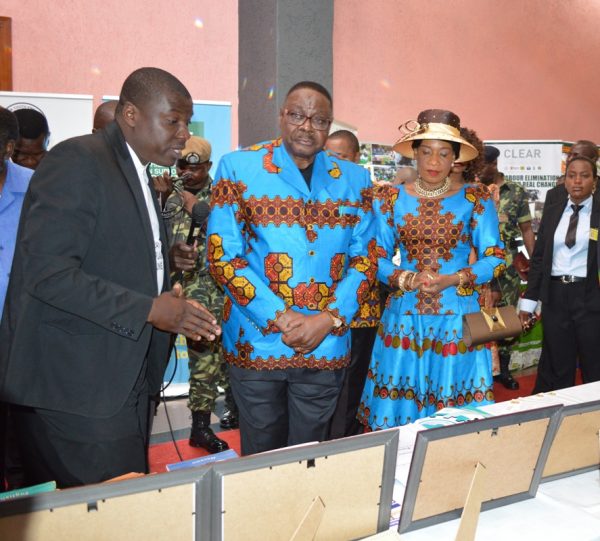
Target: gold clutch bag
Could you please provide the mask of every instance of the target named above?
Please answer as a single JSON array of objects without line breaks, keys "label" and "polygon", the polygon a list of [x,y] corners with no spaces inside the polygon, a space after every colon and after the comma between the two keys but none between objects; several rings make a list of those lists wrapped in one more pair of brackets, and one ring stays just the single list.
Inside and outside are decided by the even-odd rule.
[{"label": "gold clutch bag", "polygon": [[463,340],[466,346],[474,346],[517,336],[522,333],[522,326],[515,307],[511,306],[503,306],[505,307],[483,308],[478,312],[463,315]]}]

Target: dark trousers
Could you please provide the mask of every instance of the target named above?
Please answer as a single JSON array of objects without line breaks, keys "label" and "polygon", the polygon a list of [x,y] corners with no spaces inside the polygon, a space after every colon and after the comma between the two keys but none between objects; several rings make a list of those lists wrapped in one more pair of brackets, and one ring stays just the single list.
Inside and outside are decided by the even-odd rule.
[{"label": "dark trousers", "polygon": [[144,369],[125,404],[116,414],[108,418],[93,418],[57,411],[17,406],[11,406],[27,486],[54,480],[59,488],[63,488],[101,482],[131,472],[148,473],[147,461],[149,400]]},{"label": "dark trousers", "polygon": [[23,470],[15,431],[14,420],[10,414],[10,405],[5,403],[0,403],[0,480],[2,484],[0,487],[0,492],[7,490],[13,490],[25,486]]},{"label": "dark trousers", "polygon": [[326,440],[330,419],[334,411],[344,375],[344,369],[336,370],[323,370],[300,368],[291,368],[279,370],[250,370],[229,366],[230,383],[239,412],[239,419],[242,455],[247,455],[302,443]]},{"label": "dark trousers", "polygon": [[331,423],[329,434],[329,438],[333,439],[361,434],[364,430],[364,426],[357,421],[356,416],[370,363],[372,350],[377,332],[377,327],[368,327],[364,328],[351,328],[351,362],[347,368],[342,387]]},{"label": "dark trousers", "polygon": [[600,312],[592,312],[585,308],[585,282],[566,284],[556,281],[551,281],[549,300],[543,307],[543,336],[542,351],[533,393],[546,392],[573,386],[575,382],[577,361],[581,367],[583,383],[600,381]]}]

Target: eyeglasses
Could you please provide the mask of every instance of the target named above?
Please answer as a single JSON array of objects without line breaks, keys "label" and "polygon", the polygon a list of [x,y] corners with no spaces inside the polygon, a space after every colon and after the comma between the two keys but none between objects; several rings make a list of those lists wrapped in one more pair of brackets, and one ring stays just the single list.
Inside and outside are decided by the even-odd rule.
[{"label": "eyeglasses", "polygon": [[285,113],[289,122],[293,125],[301,126],[305,123],[307,119],[310,120],[310,124],[315,130],[324,131],[328,129],[332,121],[332,119],[321,116],[308,116],[302,113],[295,111],[290,111],[285,108]]}]

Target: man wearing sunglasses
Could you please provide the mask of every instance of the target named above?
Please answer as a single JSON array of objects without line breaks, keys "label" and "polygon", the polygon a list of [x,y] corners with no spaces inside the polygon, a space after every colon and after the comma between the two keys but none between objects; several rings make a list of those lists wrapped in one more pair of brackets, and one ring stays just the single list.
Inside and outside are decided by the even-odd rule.
[{"label": "man wearing sunglasses", "polygon": [[350,360],[350,339],[349,324],[374,279],[376,262],[369,175],[363,168],[322,151],[332,120],[332,100],[327,90],[318,83],[304,81],[293,86],[287,95],[279,116],[281,138],[226,155],[220,162],[213,188],[208,229],[208,255],[211,273],[224,286],[226,293],[223,322],[223,347],[225,360],[229,363],[230,382],[239,411],[242,451],[245,455],[296,444],[326,439],[329,422],[335,408],[346,367]]}]

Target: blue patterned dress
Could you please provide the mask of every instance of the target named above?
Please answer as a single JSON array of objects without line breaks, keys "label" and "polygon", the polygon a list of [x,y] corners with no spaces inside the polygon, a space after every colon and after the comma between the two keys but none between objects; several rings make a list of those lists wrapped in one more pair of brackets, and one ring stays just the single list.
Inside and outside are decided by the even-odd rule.
[{"label": "blue patterned dress", "polygon": [[[431,199],[409,195],[404,187],[383,189],[377,193],[374,204],[379,225],[378,243],[387,254],[379,259],[378,279],[392,287],[379,328],[358,415],[359,420],[371,430],[385,429],[410,423],[446,406],[483,405],[493,402],[493,383],[490,350],[484,346],[467,348],[462,339],[462,314],[479,311],[477,286],[486,283],[504,270],[504,251],[499,231],[497,215],[489,192],[483,185],[467,184],[456,193],[445,198]],[[400,270],[423,271],[427,268],[447,275],[463,270],[470,279],[464,287],[449,287],[435,294],[412,291],[404,294],[396,288]],[[479,259],[470,267],[468,261],[472,245]],[[401,261],[399,268],[391,260],[396,249],[400,249]]]}]

